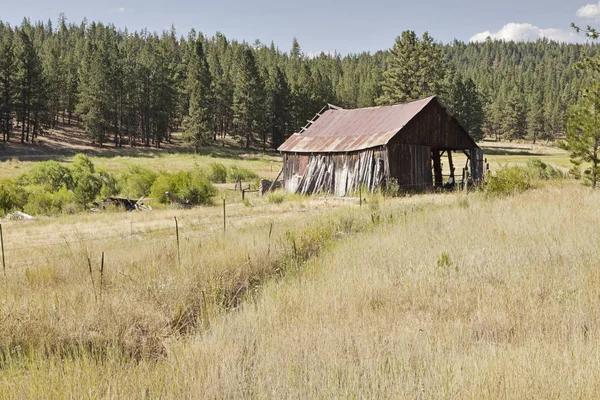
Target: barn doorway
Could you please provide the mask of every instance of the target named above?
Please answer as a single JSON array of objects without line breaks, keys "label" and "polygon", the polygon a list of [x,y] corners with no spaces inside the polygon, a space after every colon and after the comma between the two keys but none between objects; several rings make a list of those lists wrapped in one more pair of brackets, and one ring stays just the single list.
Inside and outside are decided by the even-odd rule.
[{"label": "barn doorway", "polygon": [[469,167],[471,160],[471,156],[469,150],[460,149],[456,150],[452,149],[434,149],[431,153],[434,188],[451,190],[458,185],[462,187],[470,175]]}]

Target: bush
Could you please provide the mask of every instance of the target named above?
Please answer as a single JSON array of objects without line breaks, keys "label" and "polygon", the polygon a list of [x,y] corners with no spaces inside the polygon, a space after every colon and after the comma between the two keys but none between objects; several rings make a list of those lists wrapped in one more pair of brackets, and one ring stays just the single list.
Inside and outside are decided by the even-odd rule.
[{"label": "bush", "polygon": [[533,179],[544,180],[559,179],[563,177],[562,173],[551,166],[545,163],[539,159],[529,159],[527,163],[528,172]]},{"label": "bush", "polygon": [[27,201],[27,193],[22,187],[7,179],[0,182],[0,215],[5,215],[15,210],[23,208]]},{"label": "bush", "polygon": [[74,181],[71,170],[68,168],[55,161],[45,161],[35,165],[26,173],[19,178],[18,182],[21,186],[32,185],[41,185],[52,191],[56,191],[63,187],[70,189],[74,189]]},{"label": "bush", "polygon": [[380,187],[380,191],[383,196],[386,197],[394,197],[399,195],[400,191],[400,187],[396,178],[390,178],[388,182],[384,186]]},{"label": "bush", "polygon": [[227,179],[227,168],[221,163],[212,162],[209,166],[208,174],[208,178],[211,182],[218,183],[226,183]]},{"label": "bush", "polygon": [[238,178],[242,181],[249,181],[257,179],[258,175],[254,172],[250,170],[233,165],[229,169],[227,172],[227,182],[235,182]]},{"label": "bush", "polygon": [[188,200],[194,204],[199,205],[206,205],[211,204],[213,198],[217,193],[215,188],[208,179],[202,170],[197,169],[193,171],[184,171],[173,174],[163,173],[156,179],[151,189],[151,196],[161,203],[168,203],[169,199],[165,194],[167,191],[172,193],[184,200]]},{"label": "bush", "polygon": [[155,172],[145,168],[137,166],[130,166],[126,172],[122,174],[119,180],[121,191],[122,194],[130,198],[139,198],[143,196],[147,196],[151,193],[151,189],[158,176]]},{"label": "bush", "polygon": [[100,171],[96,174],[102,183],[102,188],[100,192],[100,196],[103,197],[115,196],[119,194],[121,190],[118,180],[112,175],[104,171]]},{"label": "bush", "polygon": [[172,182],[170,174],[165,173],[161,173],[154,181],[150,190],[150,196],[159,202],[164,204],[168,203],[168,198],[164,193],[169,192],[175,193],[175,188]]},{"label": "bush", "polygon": [[285,197],[284,193],[280,192],[272,192],[268,194],[267,200],[269,203],[276,204],[280,204],[284,201]]},{"label": "bush", "polygon": [[73,192],[63,187],[57,191],[53,192],[48,192],[44,186],[38,185],[26,187],[28,193],[27,202],[24,206],[24,212],[28,214],[37,215],[43,214],[48,215],[54,215],[62,213],[66,209],[73,209],[73,205],[75,201]]},{"label": "bush", "polygon": [[95,168],[92,162],[89,157],[83,154],[77,154],[74,158],[73,162],[70,167],[73,183],[73,187],[77,186],[80,179],[87,175],[95,174]]},{"label": "bush", "polygon": [[75,201],[83,208],[85,209],[89,203],[96,199],[100,193],[102,189],[103,185],[101,178],[97,175],[88,173],[79,177],[77,185],[73,192]]},{"label": "bush", "polygon": [[505,165],[496,171],[495,174],[490,177],[485,187],[485,193],[489,195],[511,195],[523,192],[533,187],[531,174],[529,172],[526,168],[519,166],[511,166]]}]

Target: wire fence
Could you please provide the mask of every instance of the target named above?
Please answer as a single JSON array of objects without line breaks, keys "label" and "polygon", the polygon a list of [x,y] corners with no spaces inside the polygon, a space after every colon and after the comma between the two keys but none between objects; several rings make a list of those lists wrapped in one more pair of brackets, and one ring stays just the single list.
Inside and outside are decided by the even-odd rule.
[{"label": "wire fence", "polygon": [[[61,230],[57,227],[53,233],[43,232],[11,235],[9,226],[3,224],[3,256],[5,256],[5,267],[34,265],[45,261],[61,259],[75,256],[79,250],[85,250],[82,246],[88,243],[106,244],[107,250],[126,250],[136,248],[155,246],[160,243],[164,243],[165,247],[175,245],[176,241],[199,240],[214,237],[225,232],[227,228],[240,228],[246,220],[268,219],[272,218],[273,214],[236,215],[228,216],[224,208],[224,213],[207,216],[186,216],[176,224],[174,217],[148,220],[129,220],[110,224],[92,225],[73,229]],[[104,235],[100,232],[109,232]]]}]

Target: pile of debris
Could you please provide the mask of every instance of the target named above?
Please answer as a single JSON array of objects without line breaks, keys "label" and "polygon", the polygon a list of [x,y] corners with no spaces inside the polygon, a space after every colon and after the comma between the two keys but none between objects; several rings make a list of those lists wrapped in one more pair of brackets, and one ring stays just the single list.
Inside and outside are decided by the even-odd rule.
[{"label": "pile of debris", "polygon": [[135,201],[128,198],[112,197],[107,197],[93,203],[94,207],[91,211],[97,212],[109,209],[123,209],[126,211],[151,211],[153,207],[147,206],[143,203],[144,197],[141,197],[139,200]]},{"label": "pile of debris", "polygon": [[283,188],[283,181],[281,180],[277,181],[273,181],[262,179],[261,181],[260,179],[259,189],[258,191],[260,196],[263,196],[265,193],[279,189]]}]

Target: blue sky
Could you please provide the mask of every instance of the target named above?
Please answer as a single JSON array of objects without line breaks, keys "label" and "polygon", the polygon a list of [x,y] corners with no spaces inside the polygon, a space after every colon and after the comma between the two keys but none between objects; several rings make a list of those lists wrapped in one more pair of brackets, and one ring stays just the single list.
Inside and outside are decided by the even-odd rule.
[{"label": "blue sky", "polygon": [[127,27],[131,30],[139,30],[145,27],[153,31],[162,31],[174,24],[180,34],[186,34],[192,27],[209,35],[221,30],[227,37],[252,42],[257,38],[266,44],[273,40],[280,49],[289,50],[293,36],[297,37],[304,52],[308,54],[337,51],[343,54],[350,52],[374,51],[391,47],[396,36],[409,28],[420,34],[427,30],[437,40],[447,42],[457,39],[465,41],[482,40],[487,36],[503,39],[532,40],[542,37],[568,42],[583,41],[582,37],[575,34],[570,28],[570,22],[600,26],[600,0],[597,4],[590,0],[506,0],[502,1],[472,0],[300,0],[292,2],[267,0],[223,0],[219,1],[191,0],[110,0],[89,2],[82,0],[27,0],[16,1],[0,0],[0,19],[17,25],[25,15],[34,20],[56,20],[59,13],[64,12],[70,22],[79,22],[83,19],[111,22],[120,27]]}]

